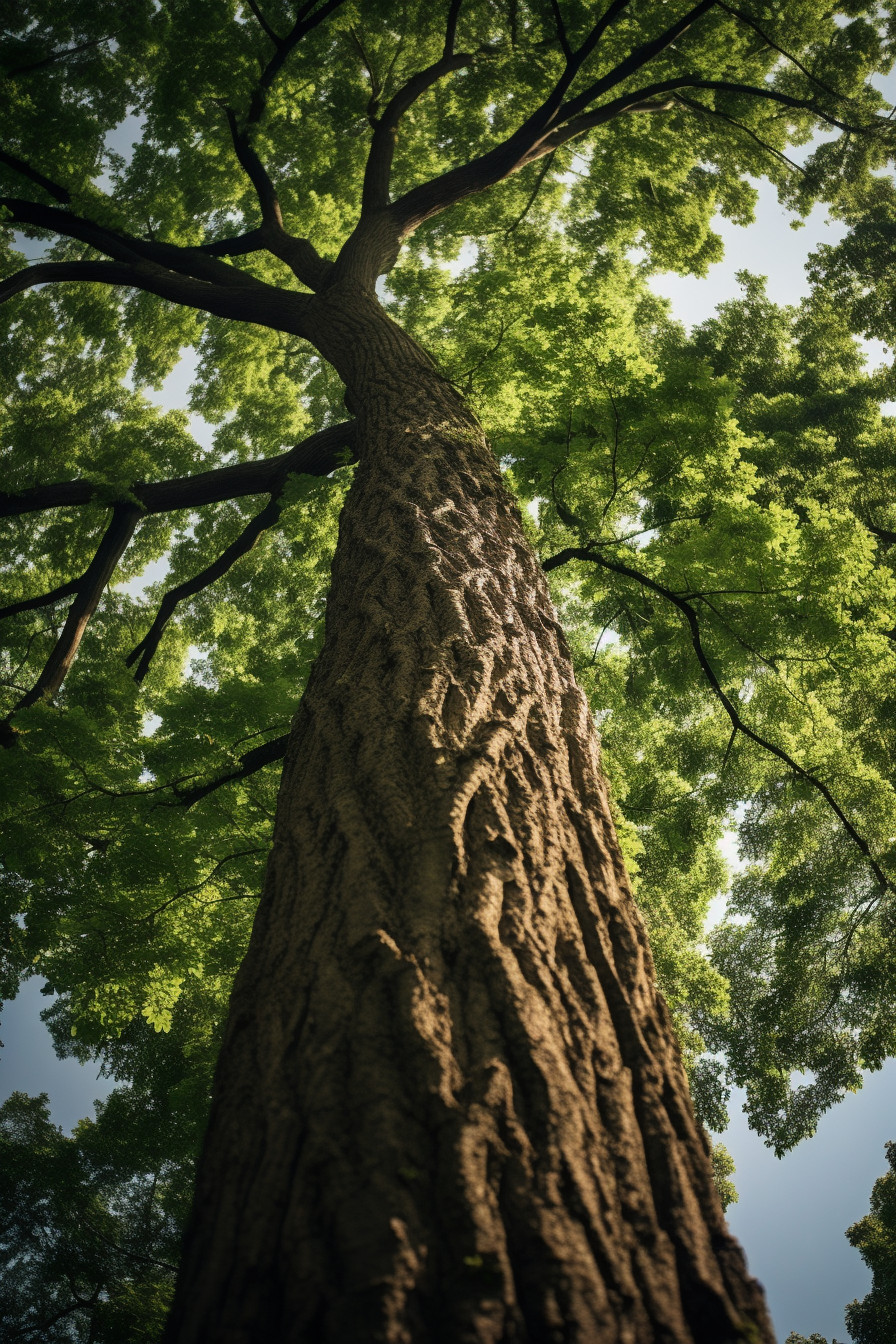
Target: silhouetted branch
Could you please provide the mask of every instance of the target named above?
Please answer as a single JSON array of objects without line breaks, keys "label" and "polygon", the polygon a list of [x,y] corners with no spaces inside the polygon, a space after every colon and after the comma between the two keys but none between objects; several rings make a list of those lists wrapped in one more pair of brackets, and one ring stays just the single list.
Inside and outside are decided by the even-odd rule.
[{"label": "silhouetted branch", "polygon": [[46,606],[52,605],[61,600],[74,594],[82,581],[82,577],[69,581],[48,592],[38,596],[16,602],[0,608],[0,620],[31,610],[36,610]]},{"label": "silhouetted branch", "polygon": [[0,147],[0,162],[39,186],[61,204],[68,204],[71,199],[71,195],[67,188],[49,178],[24,160]]},{"label": "silhouetted branch", "polygon": [[[134,485],[126,491],[127,496],[139,504],[143,513],[155,514],[196,507],[246,496],[272,492],[282,473],[327,476],[342,464],[345,451],[353,455],[356,438],[356,421],[347,421],[315,433],[285,453],[276,457],[237,464],[167,481]],[[13,516],[60,507],[78,507],[108,496],[108,486],[99,487],[90,482],[74,480],[30,487],[18,493],[0,493],[0,516]]]},{"label": "silhouetted branch", "polygon": [[234,769],[204,784],[188,788],[176,783],[172,786],[177,798],[178,805],[189,807],[228,783],[236,782],[248,777],[266,766],[284,758],[287,750],[289,736],[289,732],[243,754]]},{"label": "silhouetted branch", "polygon": [[136,504],[127,503],[114,506],[112,519],[90,564],[78,584],[77,591],[59,638],[34,686],[16,704],[8,716],[6,722],[18,711],[33,704],[44,696],[52,696],[58,690],[75,659],[86,627],[140,519],[141,511]]},{"label": "silhouetted branch", "polygon": [[247,6],[257,21],[262,30],[275,46],[279,46],[282,40],[267,21],[264,17],[257,3],[253,0],[246,0]]},{"label": "silhouetted branch", "polygon": [[735,128],[754,141],[761,149],[775,157],[788,168],[801,174],[805,174],[805,169],[781,151],[770,145],[759,136],[752,129],[720,110],[708,106],[695,99],[689,99],[677,93],[675,100],[683,106],[702,114],[721,120]]},{"label": "silhouetted branch", "polygon": [[9,214],[11,222],[22,225],[36,227],[82,242],[113,259],[135,265],[148,262],[183,275],[231,287],[258,288],[262,283],[247,273],[227,265],[200,249],[188,248],[135,237],[124,232],[111,230],[71,211],[19,198],[1,197],[0,204]]},{"label": "silhouetted branch", "polygon": [[43,262],[27,267],[0,281],[0,303],[39,284],[62,282],[94,282],[143,290],[174,303],[240,321],[251,322],[280,331],[304,335],[304,317],[309,296],[254,281],[251,285],[229,288],[223,285],[203,282],[152,263],[141,261],[131,264],[114,261],[74,261],[70,262]]},{"label": "silhouetted branch", "polygon": [[268,34],[275,43],[275,52],[263,70],[253,95],[248,118],[250,125],[259,121],[265,107],[268,93],[287,58],[302,39],[328,17],[345,0],[327,0],[317,9],[317,0],[308,0],[308,2],[299,6],[293,28],[282,38],[278,38],[271,29]]},{"label": "silhouetted branch", "polygon": [[262,533],[277,522],[284,507],[279,498],[272,499],[250,522],[231,545],[211,564],[191,578],[168,590],[163,597],[159,610],[147,634],[127,657],[126,664],[130,667],[139,659],[134,676],[138,684],[144,680],[168,622],[181,602],[207,588],[225,574],[239,559],[253,548]]},{"label": "silhouetted branch", "polygon": [[775,41],[757,22],[753,17],[730,5],[724,0],[716,0],[717,6],[751,29],[766,43],[768,47],[782,56],[804,75],[809,81],[833,97],[837,98],[844,97],[816,76],[794,55]]},{"label": "silhouetted branch", "polygon": [[866,859],[881,889],[896,892],[896,883],[887,875],[873,855],[869,845],[844,812],[826,784],[798,763],[792,756],[748,725],[722,687],[703,647],[698,617],[690,602],[644,573],[618,561],[612,561],[598,554],[590,544],[584,547],[569,547],[543,562],[542,568],[548,572],[573,560],[586,561],[635,581],[648,590],[657,594],[676,607],[685,616],[696,656],[711,691],[723,707],[734,729],[783,762],[792,772],[820,794],[838,819],[849,837]]},{"label": "silhouetted branch", "polygon": [[55,63],[64,60],[85,50],[97,47],[106,42],[114,40],[115,33],[99,38],[85,41],[69,48],[59,50],[51,53],[47,56],[32,62],[5,70],[5,79],[13,79],[25,74],[29,74]]},{"label": "silhouetted branch", "polygon": [[236,157],[255,190],[261,210],[263,227],[283,229],[282,214],[278,196],[268,173],[250,142],[247,130],[240,127],[234,110],[221,102],[221,106],[226,116]]}]

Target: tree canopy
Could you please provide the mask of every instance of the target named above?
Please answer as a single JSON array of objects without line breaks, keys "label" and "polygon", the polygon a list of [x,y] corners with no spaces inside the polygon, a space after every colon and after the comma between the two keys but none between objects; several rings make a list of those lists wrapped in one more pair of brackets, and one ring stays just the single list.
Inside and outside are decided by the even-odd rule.
[{"label": "tree canopy", "polygon": [[[248,938],[270,837],[285,736],[319,644],[337,525],[355,459],[353,410],[337,375],[304,338],[300,306],[341,264],[376,267],[381,301],[479,415],[525,515],[600,727],[619,829],[705,1125],[721,1132],[730,1084],[746,1087],[750,1122],[780,1154],[814,1131],[819,1115],[895,1051],[896,705],[893,698],[896,420],[880,411],[893,389],[888,372],[866,370],[855,332],[892,337],[886,258],[892,208],[892,124],[871,76],[890,68],[896,31],[889,6],[793,0],[778,4],[588,4],[246,3],[212,0],[120,4],[26,3],[5,21],[0,186],[4,222],[3,485],[3,917],[7,928],[0,992],[10,998],[24,975],[42,975],[57,996],[48,1016],[60,1052],[100,1060],[121,1084],[95,1122],[63,1140],[34,1101],[15,1099],[4,1110],[8,1152],[25,1148],[56,1205],[27,1230],[44,1248],[16,1270],[24,1340],[38,1263],[78,1262],[75,1292],[150,1319],[165,1276],[135,1271],[128,1246],[167,1265],[180,1209],[174,1174],[187,1171],[198,1141],[227,993]],[[824,198],[851,227],[845,242],[815,255],[813,293],[799,308],[781,307],[759,277],[742,274],[742,294],[689,334],[649,288],[655,271],[701,274],[722,254],[714,217],[749,222],[761,175],[799,215]],[[157,395],[180,360],[191,370],[190,409],[215,428],[209,446]],[[729,881],[717,842],[732,827],[748,866],[732,882],[726,919],[704,939],[708,905]],[[73,1229],[66,1208],[91,1186],[96,1207]],[[59,1338],[89,1311],[60,1300]]]}]

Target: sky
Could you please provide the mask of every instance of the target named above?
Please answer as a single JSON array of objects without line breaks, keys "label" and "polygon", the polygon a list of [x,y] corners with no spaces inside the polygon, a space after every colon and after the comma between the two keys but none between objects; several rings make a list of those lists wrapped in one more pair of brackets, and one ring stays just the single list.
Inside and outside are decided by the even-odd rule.
[{"label": "sky", "polygon": [[[817,1134],[780,1160],[748,1129],[738,1093],[732,1097],[730,1126],[722,1139],[735,1161],[739,1202],[728,1210],[729,1225],[746,1252],[750,1270],[764,1285],[780,1344],[791,1331],[845,1342],[844,1306],[870,1289],[870,1273],[843,1234],[848,1226],[867,1213],[872,1184],[886,1169],[884,1142],[896,1138],[896,1061],[890,1061],[880,1073],[866,1076],[865,1086],[822,1118]],[[796,303],[809,291],[803,266],[808,253],[821,242],[835,242],[843,228],[818,206],[803,229],[790,229],[790,217],[778,204],[773,187],[760,183],[755,223],[744,229],[719,219],[717,226],[725,241],[725,257],[702,279],[665,274],[654,278],[654,289],[670,299],[675,315],[689,326],[707,319],[718,304],[739,293],[735,273],[742,268],[768,277],[768,295],[778,303]],[[0,1015],[0,1102],[14,1090],[49,1093],[53,1119],[67,1130],[92,1110],[93,1101],[107,1094],[113,1084],[72,1060],[57,1060],[38,1013],[48,1004],[37,981],[30,981]],[[175,374],[160,394],[168,405],[185,405],[185,376]],[[876,365],[891,358],[878,342],[865,342],[869,363]],[[200,435],[205,427],[194,418],[194,428]]]}]

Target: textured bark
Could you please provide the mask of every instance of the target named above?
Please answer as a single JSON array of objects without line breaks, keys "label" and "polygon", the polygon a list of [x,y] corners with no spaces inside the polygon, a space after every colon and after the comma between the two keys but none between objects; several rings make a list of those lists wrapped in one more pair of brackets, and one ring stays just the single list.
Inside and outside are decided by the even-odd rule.
[{"label": "textured bark", "polygon": [[297,715],[287,756],[265,894],[234,993],[168,1344],[367,1344],[483,1344],[496,1341],[704,1344],[773,1339],[762,1298],[726,1228],[666,1009],[658,993],[644,928],[632,899],[610,816],[594,727],[538,564],[478,424],[417,348],[384,318],[371,298],[316,300],[320,350],[341,372],[359,409],[360,464],[342,519],[323,648]]}]

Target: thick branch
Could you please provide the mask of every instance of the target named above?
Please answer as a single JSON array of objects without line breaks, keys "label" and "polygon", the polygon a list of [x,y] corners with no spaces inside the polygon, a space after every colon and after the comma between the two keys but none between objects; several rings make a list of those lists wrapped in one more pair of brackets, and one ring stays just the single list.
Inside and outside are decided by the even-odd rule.
[{"label": "thick branch", "polygon": [[172,786],[180,805],[189,807],[226,784],[239,781],[250,776],[266,766],[284,758],[286,753],[290,733],[287,733],[243,754],[234,769],[204,784],[187,789],[178,784]]},{"label": "thick branch", "polygon": [[77,594],[70,609],[61,634],[45,666],[32,689],[19,700],[8,717],[46,696],[52,696],[60,687],[75,659],[85,630],[116,567],[133,534],[141,515],[139,506],[128,503],[115,506],[110,524],[91,562],[79,583]]},{"label": "thick branch", "polygon": [[723,707],[734,729],[783,762],[791,771],[819,793],[837,817],[850,839],[865,857],[881,889],[896,892],[896,884],[886,873],[874,857],[867,841],[848,818],[825,783],[803,767],[788,753],[750,727],[723,689],[703,647],[697,614],[690,602],[642,572],[620,562],[612,561],[597,553],[592,546],[567,548],[543,562],[543,569],[548,572],[573,560],[586,561],[633,580],[671,603],[683,614],[688,624],[693,648],[710,689]]},{"label": "thick branch", "polygon": [[80,578],[69,581],[41,595],[19,601],[0,608],[0,620],[31,610],[37,610],[47,606],[53,605],[57,602],[76,593],[84,578],[83,574]]},{"label": "thick branch", "polygon": [[253,0],[246,0],[247,6],[270,41],[277,47],[282,40],[264,17],[257,3]]},{"label": "thick branch", "polygon": [[[127,497],[136,501],[145,515],[199,507],[245,496],[268,493],[275,489],[282,474],[328,475],[342,465],[346,449],[352,461],[356,438],[356,421],[348,421],[317,432],[282,455],[258,461],[241,463],[166,481],[135,485],[126,491]],[[13,516],[60,507],[78,507],[107,496],[108,487],[99,487],[90,482],[75,480],[31,487],[19,493],[0,493],[0,516]]]},{"label": "thick branch", "polygon": [[[584,132],[625,113],[667,111],[675,105],[674,95],[681,89],[702,89],[760,98],[796,110],[805,111],[839,130],[866,133],[891,125],[883,117],[861,126],[850,124],[809,100],[792,96],[766,85],[754,86],[728,80],[710,80],[687,74],[663,80],[620,95],[602,106],[587,111],[589,104],[628,78],[673,44],[694,21],[713,8],[716,0],[703,0],[652,41],[642,44],[612,70],[575,97],[561,104],[557,94],[569,87],[586,51],[592,49],[596,32],[618,14],[623,6],[611,6],[580,49],[567,62],[566,70],[545,102],[507,139],[484,154],[412,189],[390,207],[387,214],[394,227],[394,241],[387,238],[383,228],[382,258],[397,251],[400,242],[424,222],[467,196],[484,190]],[[354,237],[346,247],[356,246]]]},{"label": "thick branch", "polygon": [[446,53],[437,62],[411,77],[389,102],[377,124],[372,140],[365,172],[362,196],[362,214],[385,207],[389,202],[389,183],[400,119],[422,94],[447,74],[471,65],[473,57],[468,53],[455,54]]},{"label": "thick branch", "polygon": [[67,188],[47,177],[25,161],[10,152],[0,149],[0,164],[4,164],[15,172],[25,177],[40,187],[61,204],[68,204],[71,199],[71,195]]},{"label": "thick branch", "polygon": [[0,205],[9,212],[12,222],[48,230],[84,243],[115,260],[136,264],[150,262],[184,275],[233,287],[259,287],[261,283],[250,275],[215,259],[215,254],[203,249],[186,248],[141,238],[108,229],[70,211],[19,198],[1,197]]},{"label": "thick branch", "polygon": [[130,264],[113,261],[75,261],[77,262],[39,263],[25,268],[0,282],[0,302],[39,284],[64,281],[94,282],[143,290],[174,303],[240,321],[245,321],[302,336],[306,334],[303,320],[309,297],[260,282],[233,288],[192,279],[148,262]]}]

